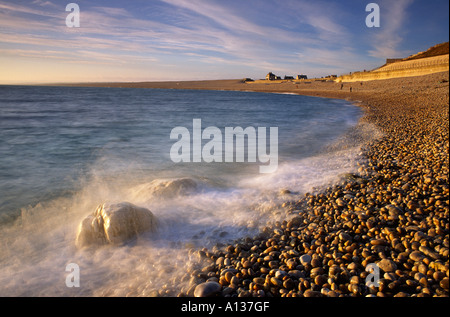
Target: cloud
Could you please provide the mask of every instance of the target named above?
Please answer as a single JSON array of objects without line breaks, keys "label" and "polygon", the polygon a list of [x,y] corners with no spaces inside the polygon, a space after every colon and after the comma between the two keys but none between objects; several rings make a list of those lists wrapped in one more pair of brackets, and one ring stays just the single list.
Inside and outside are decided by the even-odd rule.
[{"label": "cloud", "polygon": [[[253,15],[249,16],[242,6],[250,7],[251,3],[193,0],[161,0],[158,14],[152,14],[155,2],[147,6],[148,16],[131,11],[129,7],[121,8],[98,5],[94,6],[82,5],[81,10],[81,28],[68,29],[65,25],[66,13],[63,6],[58,7],[49,1],[35,0],[29,7],[11,3],[0,3],[0,27],[5,31],[0,42],[9,44],[4,49],[2,54],[6,54],[8,49],[12,52],[21,52],[17,56],[39,58],[58,61],[85,62],[122,63],[133,58],[138,62],[149,63],[158,61],[165,57],[172,56],[178,61],[185,61],[208,65],[224,65],[265,70],[285,68],[290,64],[298,64],[298,51],[312,46],[317,47],[341,37],[345,37],[346,30],[320,10],[320,6],[301,1],[301,6],[293,2],[292,7],[287,6],[277,13],[277,18],[301,13],[302,20],[313,28],[316,32],[304,32],[275,20],[267,21],[260,19],[260,15],[268,15],[279,7],[277,3],[264,2],[252,11]],[[25,54],[24,46],[28,47],[30,54]],[[298,21],[292,20],[293,25],[298,25]],[[161,14],[167,19],[160,19]]]},{"label": "cloud", "polygon": [[45,7],[53,7],[57,6],[53,3],[49,1],[39,0],[36,0],[32,1],[32,3],[33,4]]},{"label": "cloud", "polygon": [[[325,75],[338,72],[351,60],[354,67],[363,65],[364,58],[358,54],[359,49],[353,40],[354,35],[345,22],[351,15],[346,12],[340,3],[321,0],[312,1],[302,0],[247,1],[231,0],[227,1],[197,0],[161,0],[141,3],[137,10],[133,4],[114,8],[114,3],[106,1],[80,3],[81,13],[81,28],[69,28],[65,27],[65,4],[58,4],[44,0],[35,0],[26,6],[5,0],[0,4],[1,54],[20,57],[67,63],[114,65],[142,65],[158,68],[170,63],[169,73],[173,73],[174,64],[180,69],[190,69],[189,75],[204,74],[211,70],[217,71],[221,68],[224,73],[243,70],[257,74],[272,71],[290,73],[296,69],[314,71],[314,67]],[[397,47],[402,40],[390,35],[402,26],[391,23],[379,34],[380,41],[387,43],[375,55],[380,55],[389,47]],[[389,15],[396,16],[411,0],[397,0],[404,5],[392,4],[393,10]],[[172,76],[184,76],[178,72]]]},{"label": "cloud", "polygon": [[402,57],[409,54],[409,52],[404,50],[398,49],[408,31],[405,25],[408,17],[408,7],[412,4],[414,0],[402,0],[390,1],[384,0],[379,3],[381,11],[381,27],[378,32],[374,37],[374,40],[372,44],[373,49],[369,51],[370,56],[379,58]]},{"label": "cloud", "polygon": [[[13,3],[0,3],[0,9],[5,11],[11,14],[17,15],[18,14],[28,14],[36,16],[45,17],[58,17],[58,14],[54,12],[51,10],[43,10],[43,9],[30,6],[24,6]],[[39,0],[39,3],[34,3],[39,6],[43,6]],[[50,5],[54,6],[49,2],[45,5]]]}]

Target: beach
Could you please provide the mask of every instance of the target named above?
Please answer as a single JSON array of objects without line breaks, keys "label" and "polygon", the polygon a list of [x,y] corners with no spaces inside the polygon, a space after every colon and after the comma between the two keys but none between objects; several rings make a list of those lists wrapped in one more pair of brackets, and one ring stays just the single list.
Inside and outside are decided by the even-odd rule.
[{"label": "beach", "polygon": [[[205,0],[105,1],[66,3],[48,0],[19,1],[0,0],[0,204],[0,297],[146,297],[167,312],[257,311],[273,313],[308,310],[304,304],[314,304],[314,311],[340,311],[337,305],[319,305],[306,298],[432,298],[433,302],[422,307],[432,314],[438,301],[449,299],[449,157],[449,1],[402,0],[367,3],[355,1],[209,1]],[[353,309],[342,299],[342,310],[347,313]],[[386,306],[367,306],[385,312]]]},{"label": "beach", "polygon": [[[104,86],[146,88],[240,90],[276,93],[291,93],[350,100],[364,108],[365,116],[360,120],[374,123],[383,133],[382,137],[368,144],[361,151],[368,161],[360,166],[357,174],[347,175],[342,182],[319,193],[307,194],[302,200],[287,201],[282,205],[293,215],[289,219],[269,228],[256,237],[246,237],[226,247],[191,251],[204,260],[202,267],[190,270],[191,288],[178,291],[178,296],[299,297],[383,296],[408,297],[449,296],[449,264],[448,260],[449,238],[449,191],[448,178],[449,116],[449,73],[445,72],[423,76],[356,83],[315,82],[305,83],[246,83],[236,80],[220,81],[125,84],[98,84]],[[372,263],[379,271],[365,271]],[[366,279],[378,283],[367,286]],[[372,278],[375,273],[379,273],[378,280]],[[165,296],[162,291],[157,295]]]},{"label": "beach", "polygon": [[448,296],[449,202],[448,168],[449,126],[449,73],[444,72],[422,76],[350,83],[340,83],[326,80],[284,81],[280,82],[232,80],[174,82],[71,84],[67,86],[163,89],[238,91],[250,91],[270,93],[295,94],[346,100],[361,107],[364,112],[359,124],[374,124],[381,135],[364,144],[360,154],[362,158],[357,173],[340,175],[340,182],[312,193],[307,193],[300,200],[296,195],[289,196],[296,188],[282,189],[286,198],[280,206],[285,212],[286,218],[266,227],[259,235],[244,237],[230,244],[200,249],[190,249],[190,261],[197,264],[189,265],[178,289],[165,288],[152,292],[152,296],[245,297],[344,297],[352,296],[407,297]]},{"label": "beach", "polygon": [[[306,195],[304,199],[285,203],[297,216],[255,239],[249,239],[227,247],[225,252],[206,253],[212,264],[207,273],[199,274],[199,279],[217,280],[222,287],[221,294],[244,296],[395,296],[448,296],[449,201],[448,174],[449,125],[448,120],[448,72],[426,76],[347,84],[340,90],[337,83],[314,83],[287,88],[288,84],[280,85],[278,90],[334,98],[346,98],[360,104],[366,110],[364,119],[374,123],[385,133],[382,138],[368,145],[364,150],[368,164],[360,167],[358,174],[320,194]],[[366,279],[369,274],[365,269],[370,263],[376,263],[380,270],[379,286],[366,287]],[[277,87],[267,85],[266,91],[276,91]],[[265,89],[258,84],[253,90]]]}]

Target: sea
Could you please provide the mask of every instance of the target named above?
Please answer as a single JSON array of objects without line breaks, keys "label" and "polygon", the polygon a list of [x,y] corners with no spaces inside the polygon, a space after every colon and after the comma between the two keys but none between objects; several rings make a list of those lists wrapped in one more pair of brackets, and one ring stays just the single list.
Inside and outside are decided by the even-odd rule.
[{"label": "sea", "polygon": [[[266,228],[298,214],[301,210],[289,210],[282,205],[286,202],[298,200],[308,192],[319,191],[339,181],[340,175],[356,172],[362,159],[360,146],[376,134],[374,128],[361,123],[362,109],[347,101],[287,94],[227,91],[74,87],[28,86],[0,86],[0,296],[173,296],[188,289],[191,278],[189,274],[201,261],[198,250],[215,250],[243,238],[256,236]],[[271,173],[260,173],[261,161],[227,162],[173,162],[171,150],[177,140],[170,137],[174,128],[183,126],[193,140],[194,119],[201,120],[202,129],[212,127],[223,132],[227,127],[266,128],[268,154],[270,128],[278,128],[277,169]],[[150,210],[157,219],[157,231],[144,233],[125,243],[79,249],[75,243],[81,221],[102,204],[127,202]],[[188,190],[161,193],[157,187],[169,181],[186,179],[196,185]],[[71,263],[77,266],[78,286],[66,282],[74,278]],[[208,140],[201,140],[201,146],[207,144]]]}]

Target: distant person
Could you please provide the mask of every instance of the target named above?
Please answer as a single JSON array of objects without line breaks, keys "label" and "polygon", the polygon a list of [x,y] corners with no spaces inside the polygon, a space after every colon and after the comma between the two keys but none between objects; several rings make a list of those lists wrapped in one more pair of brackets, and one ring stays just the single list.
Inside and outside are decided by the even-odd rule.
[{"label": "distant person", "polygon": [[341,84],[340,90],[342,90],[344,86],[344,84]]},{"label": "distant person", "polygon": [[352,87],[350,87],[350,92],[352,92]]}]

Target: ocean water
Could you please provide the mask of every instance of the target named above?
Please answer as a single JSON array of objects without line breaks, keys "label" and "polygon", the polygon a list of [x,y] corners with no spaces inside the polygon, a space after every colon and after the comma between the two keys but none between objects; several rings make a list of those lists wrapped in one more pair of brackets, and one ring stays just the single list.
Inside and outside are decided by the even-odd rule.
[{"label": "ocean water", "polygon": [[[285,201],[297,199],[306,193],[337,181],[339,174],[356,171],[361,142],[348,135],[371,136],[375,134],[371,127],[358,125],[362,110],[346,101],[293,95],[244,92],[58,87],[0,86],[0,296],[150,296],[163,289],[169,296],[190,286],[186,270],[200,262],[193,250],[232,242],[236,239],[257,234],[264,226],[290,217],[280,205]],[[256,127],[278,127],[278,170],[270,174],[259,174],[260,163],[173,163],[169,153],[176,140],[169,139],[172,129],[183,126],[192,131],[194,119],[202,119],[202,128],[216,127],[223,131],[228,127]],[[144,234],[123,245],[80,249],[74,245],[79,223],[102,203],[128,202],[150,209],[158,220],[157,232]],[[155,185],[173,179],[189,179],[197,185],[186,192],[155,193]],[[74,262],[80,267],[80,287],[68,288],[65,283],[68,273],[65,266]],[[290,190],[291,194],[282,193],[283,188]]]}]

